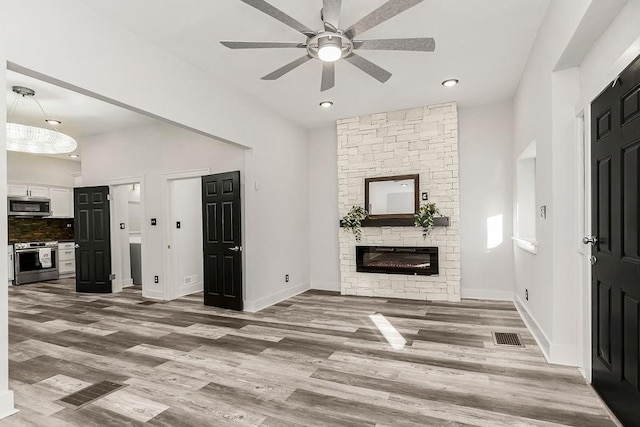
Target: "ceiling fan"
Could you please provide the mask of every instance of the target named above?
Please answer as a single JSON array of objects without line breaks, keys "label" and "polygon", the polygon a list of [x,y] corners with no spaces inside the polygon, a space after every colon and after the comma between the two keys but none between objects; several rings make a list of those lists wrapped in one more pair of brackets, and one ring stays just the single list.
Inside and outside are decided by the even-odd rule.
[{"label": "ceiling fan", "polygon": [[325,27],[321,30],[314,31],[275,7],[263,0],[240,0],[302,33],[306,38],[306,42],[260,42],[220,41],[221,44],[231,49],[295,48],[306,49],[305,55],[262,77],[263,80],[275,80],[312,59],[320,59],[323,63],[321,85],[321,92],[330,89],[335,86],[335,61],[343,59],[382,83],[386,82],[393,74],[355,53],[356,50],[385,50],[434,52],[436,41],[432,38],[418,38],[358,40],[357,36],[422,2],[424,0],[390,0],[345,30],[340,30],[339,23],[341,0],[323,0],[322,19]]}]

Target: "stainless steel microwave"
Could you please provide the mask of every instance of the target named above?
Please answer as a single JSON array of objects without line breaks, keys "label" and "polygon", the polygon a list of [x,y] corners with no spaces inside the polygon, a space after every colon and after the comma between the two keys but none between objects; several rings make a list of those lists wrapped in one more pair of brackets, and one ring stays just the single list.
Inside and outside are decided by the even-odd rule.
[{"label": "stainless steel microwave", "polygon": [[8,197],[8,216],[29,216],[33,217],[38,216],[40,217],[51,216],[51,202],[49,198],[26,197]]}]

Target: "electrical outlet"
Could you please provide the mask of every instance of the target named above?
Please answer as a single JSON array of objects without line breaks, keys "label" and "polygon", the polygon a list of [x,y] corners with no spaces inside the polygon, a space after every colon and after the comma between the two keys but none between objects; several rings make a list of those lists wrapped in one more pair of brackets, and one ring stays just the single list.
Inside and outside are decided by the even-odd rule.
[{"label": "electrical outlet", "polygon": [[120,229],[123,230],[125,229],[125,223],[120,223]]},{"label": "electrical outlet", "polygon": [[176,228],[179,229],[181,228],[181,223],[182,222],[178,221],[176,223]]},{"label": "electrical outlet", "polygon": [[151,224],[152,226],[156,226],[157,224],[157,219],[155,218],[151,218]]},{"label": "electrical outlet", "polygon": [[540,207],[540,219],[544,220],[547,219],[547,207],[548,206],[544,205]]},{"label": "electrical outlet", "polygon": [[157,283],[155,284],[159,283],[159,276],[154,276],[154,283]]},{"label": "electrical outlet", "polygon": [[428,194],[427,192],[423,192],[422,194],[421,192],[421,196],[423,201],[427,201],[428,199]]},{"label": "electrical outlet", "polygon": [[529,296],[528,289],[525,289],[525,299],[528,301],[529,300]]},{"label": "electrical outlet", "polygon": [[290,279],[289,274],[286,274],[285,277],[285,282],[288,283]]}]

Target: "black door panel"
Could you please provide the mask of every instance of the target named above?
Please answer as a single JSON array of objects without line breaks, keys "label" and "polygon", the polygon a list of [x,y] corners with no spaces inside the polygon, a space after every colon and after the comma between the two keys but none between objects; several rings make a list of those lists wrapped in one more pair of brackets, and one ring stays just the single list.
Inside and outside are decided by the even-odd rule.
[{"label": "black door panel", "polygon": [[110,222],[109,189],[109,186],[74,188],[74,210],[76,254],[76,291],[92,293],[111,293],[112,289],[110,277],[111,271]]},{"label": "black door panel", "polygon": [[638,168],[640,161],[640,57],[620,77],[616,82],[600,94],[592,104],[592,180],[593,216],[592,229],[598,240],[592,252],[597,261],[592,270],[592,362],[592,380],[594,387],[625,426],[640,426],[640,231],[639,224],[640,174]]},{"label": "black door panel", "polygon": [[203,216],[204,288],[204,304],[238,310],[243,310],[242,275],[240,189],[240,172],[230,172],[216,175],[204,176],[202,184]]}]

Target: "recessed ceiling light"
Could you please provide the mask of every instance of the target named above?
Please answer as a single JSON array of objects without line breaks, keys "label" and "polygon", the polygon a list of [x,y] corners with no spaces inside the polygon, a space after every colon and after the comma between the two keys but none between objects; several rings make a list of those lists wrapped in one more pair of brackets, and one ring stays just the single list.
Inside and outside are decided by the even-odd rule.
[{"label": "recessed ceiling light", "polygon": [[319,105],[324,108],[328,108],[334,105],[332,101],[321,101]]},{"label": "recessed ceiling light", "polygon": [[459,80],[455,79],[449,79],[442,82],[442,85],[446,87],[452,87],[458,84],[459,82]]},{"label": "recessed ceiling light", "polygon": [[80,156],[77,154],[70,154],[69,157],[75,159],[79,158]]},{"label": "recessed ceiling light", "polygon": [[61,121],[53,119],[45,119],[46,122],[52,125],[57,125],[61,124]]}]

